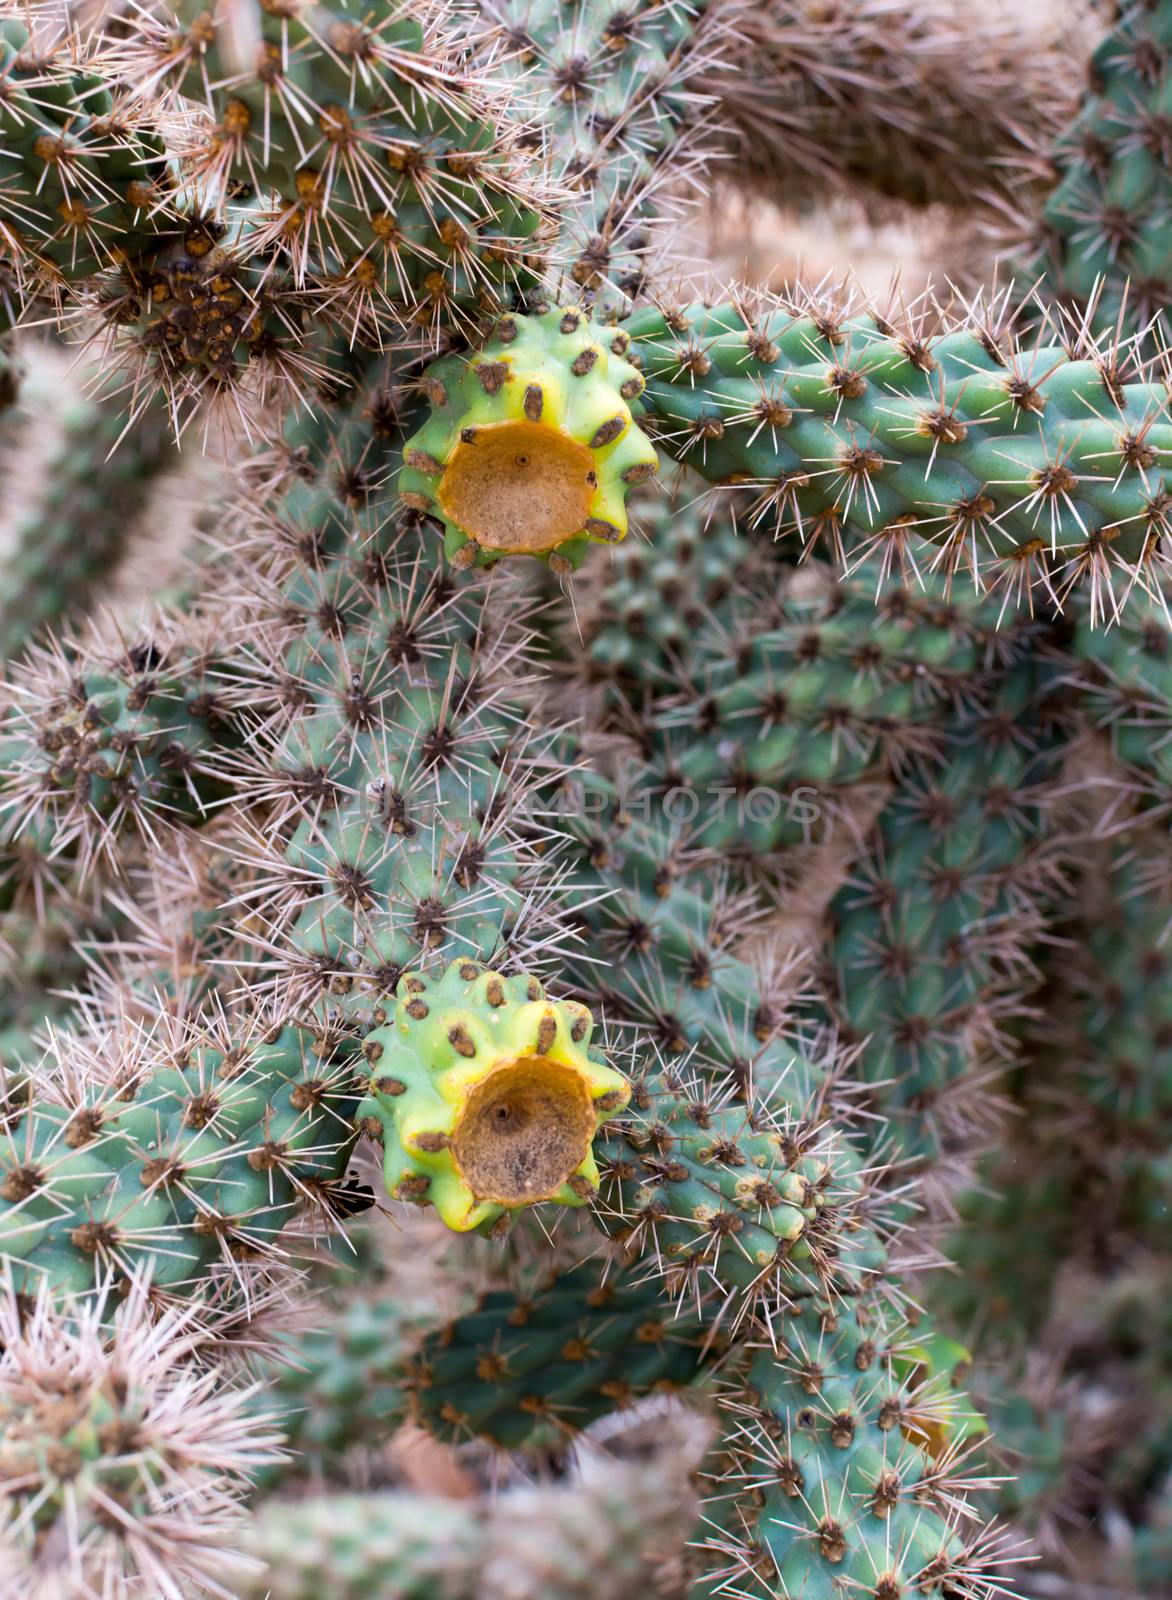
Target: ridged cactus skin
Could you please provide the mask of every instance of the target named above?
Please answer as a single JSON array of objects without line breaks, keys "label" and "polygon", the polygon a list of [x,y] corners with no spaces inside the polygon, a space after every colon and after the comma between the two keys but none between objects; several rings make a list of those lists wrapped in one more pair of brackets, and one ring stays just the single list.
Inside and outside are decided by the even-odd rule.
[{"label": "ridged cactus skin", "polygon": [[760,517],[807,549],[820,546],[832,560],[874,550],[898,568],[923,539],[938,547],[926,562],[1005,590],[1015,606],[1035,585],[1109,592],[1129,569],[1150,567],[1165,539],[1162,463],[1172,445],[1161,384],[1115,369],[1090,347],[1071,353],[1059,345],[1020,347],[1010,326],[976,325],[926,335],[875,316],[766,300],[759,306],[690,304],[637,313],[625,324],[648,383],[642,399],[662,447],[715,483],[747,485],[757,494]]},{"label": "ridged cactus skin", "polygon": [[823,1281],[854,1295],[884,1266],[883,1244],[868,1224],[861,1164],[851,1151],[792,1116],[771,1114],[766,1092],[760,1103],[723,1108],[698,1087],[653,1079],[637,1087],[631,1116],[616,1126],[606,1143],[603,1225],[632,1255],[647,1254],[683,1303],[716,1290],[741,1317],[813,1295]]},{"label": "ridged cactus skin", "polygon": [[1165,1141],[1172,1126],[1172,953],[1167,942],[1172,919],[1172,875],[1167,836],[1158,832],[1154,836],[1138,833],[1116,849],[1105,880],[1106,909],[1085,933],[1086,942],[1080,958],[1083,1017],[1071,1064],[1079,1076],[1087,1110],[1103,1143],[1104,1166],[1115,1168],[1112,1186],[1131,1231],[1146,1234],[1155,1245],[1168,1221],[1172,1170]]},{"label": "ridged cactus skin", "polygon": [[267,1563],[243,1592],[261,1600],[323,1600],[327,1594],[343,1600],[370,1600],[393,1594],[400,1600],[472,1600],[474,1577],[483,1558],[483,1529],[462,1502],[398,1495],[377,1497],[334,1496],[307,1501],[270,1501],[259,1514],[250,1533],[253,1551]]},{"label": "ridged cactus skin", "polygon": [[323,1474],[338,1470],[347,1452],[359,1447],[372,1451],[382,1447],[409,1416],[410,1398],[407,1381],[415,1346],[437,1317],[436,1305],[422,1294],[405,1306],[397,1295],[342,1280],[334,1288],[347,1296],[337,1313],[326,1317],[328,1300],[322,1302],[322,1322],[301,1333],[281,1332],[265,1370],[269,1380],[256,1402],[280,1432],[288,1458],[267,1468],[262,1481],[266,1488],[294,1475]]},{"label": "ridged cactus skin", "polygon": [[[685,1068],[680,1082],[697,1081],[697,1105],[732,1086],[737,1101],[761,1096],[776,1116],[800,1118],[808,1112],[814,1129],[825,1119],[818,1105],[828,1065],[786,1033],[784,1010],[776,1002],[765,974],[731,948],[730,919],[738,907],[726,904],[718,866],[688,846],[658,805],[658,774],[644,767],[629,770],[630,787],[589,774],[582,782],[581,805],[571,810],[574,880],[583,896],[578,918],[608,962],[601,970],[592,960],[571,960],[568,968],[580,993],[614,1020],[643,1028],[667,1069]],[[686,1087],[664,1083],[665,1106],[687,1100]],[[632,1112],[655,1108],[636,1094]]]},{"label": "ridged cactus skin", "polygon": [[509,304],[518,284],[540,281],[552,224],[550,184],[541,163],[522,163],[515,154],[519,123],[498,83],[460,42],[458,28],[421,19],[414,6],[395,6],[362,21],[300,3],[272,13],[144,6],[131,30],[77,28],[50,11],[31,23],[18,11],[5,21],[6,143],[19,163],[0,203],[7,322],[27,313],[40,298],[80,297],[107,352],[128,369],[131,395],[164,391],[178,432],[185,416],[207,407],[272,437],[279,433],[281,407],[305,398],[328,357],[331,331],[378,350],[393,342],[436,346],[451,332],[467,333]]},{"label": "ridged cactus skin", "polygon": [[[743,1391],[728,1400],[743,1426],[729,1483],[714,1485],[715,1498],[749,1488],[756,1513],[749,1538],[739,1549],[730,1540],[727,1573],[754,1600],[786,1593],[827,1600],[852,1590],[880,1600],[910,1592],[943,1597],[980,1583],[981,1555],[966,1543],[964,1526],[954,1524],[931,1438],[943,1395],[939,1384],[920,1389],[899,1374],[894,1360],[902,1330],[885,1309],[869,1300],[839,1303],[813,1299],[796,1308],[783,1327],[779,1355],[763,1350],[750,1365]],[[719,1594],[719,1587],[701,1588],[700,1594]]]},{"label": "ridged cactus skin", "polygon": [[132,634],[120,629],[112,640],[100,636],[77,650],[55,646],[33,651],[14,671],[18,691],[10,700],[4,743],[4,840],[11,852],[75,856],[85,876],[100,860],[117,873],[119,840],[150,834],[169,821],[200,816],[221,791],[214,774],[220,754],[239,741],[213,655],[175,642],[167,627],[146,627]]},{"label": "ridged cactus skin", "polygon": [[88,900],[70,897],[50,915],[38,915],[35,900],[30,903],[21,903],[7,907],[0,915],[0,994],[0,1075],[12,1074],[12,1081],[19,1082],[24,1069],[42,1056],[45,1029],[64,1021],[70,1013],[69,992],[84,989],[90,972],[85,953],[85,943],[113,937],[117,919],[99,908],[91,912]]},{"label": "ridged cactus skin", "polygon": [[386,1024],[366,1035],[362,1048],[372,1070],[369,1110],[384,1148],[384,1176],[390,1196],[433,1204],[447,1226],[460,1231],[489,1227],[506,1214],[546,1200],[579,1206],[595,1193],[599,1176],[592,1146],[600,1126],[628,1103],[630,1085],[590,1043],[593,1018],[581,1004],[549,1001],[539,980],[530,975],[504,976],[472,962],[455,961],[435,980],[410,972],[399,981],[396,1004]]},{"label": "ridged cactus skin", "polygon": [[[162,141],[126,108],[55,17],[47,12],[43,19],[15,8],[0,20],[0,78],[5,88],[0,116],[0,135],[5,149],[7,182],[0,203],[0,259],[13,264],[19,278],[39,278],[51,289],[58,281],[78,280],[153,243],[161,228],[155,212],[168,179]],[[8,308],[0,301],[0,322]]]},{"label": "ridged cactus skin", "polygon": [[197,1593],[248,1570],[238,1552],[244,1521],[240,1505],[253,1474],[281,1458],[278,1438],[246,1386],[225,1384],[217,1368],[191,1359],[212,1336],[193,1306],[160,1308],[139,1279],[122,1294],[106,1290],[83,1305],[60,1304],[44,1289],[26,1297],[13,1294],[10,1281],[0,1317],[0,1472],[3,1482],[3,1585],[5,1594],[50,1597],[90,1594]]},{"label": "ridged cactus skin", "polygon": [[910,595],[900,584],[886,584],[870,562],[847,580],[800,595],[781,592],[737,618],[734,599],[728,623],[694,639],[686,666],[676,668],[669,691],[642,712],[641,723],[665,793],[682,788],[679,812],[694,808],[696,840],[730,860],[754,861],[825,834],[862,785],[881,781],[915,766],[929,769],[932,745],[955,700],[976,700],[996,658],[1023,648],[1023,637],[1008,626],[998,629],[998,604],[965,591],[948,595],[940,579],[929,579]]},{"label": "ridged cactus skin", "polygon": [[442,520],[447,555],[462,567],[523,553],[547,557],[563,573],[581,559],[589,541],[616,542],[627,534],[627,488],[652,476],[658,467],[655,451],[635,420],[644,378],[625,358],[631,340],[624,331],[594,323],[582,309],[567,303],[530,316],[513,315],[498,322],[491,338],[470,361],[460,355],[430,366],[422,380],[433,409],[426,423],[406,444],[399,490],[408,505]]},{"label": "ridged cactus skin", "polygon": [[985,700],[972,685],[953,715],[938,718],[934,746],[903,779],[897,801],[883,807],[867,846],[830,906],[831,939],[826,972],[827,991],[845,1039],[858,1043],[857,1078],[870,1086],[882,1140],[898,1147],[906,1159],[932,1162],[966,1144],[966,1133],[985,1117],[975,1062],[995,1063],[1013,1051],[1006,1019],[1027,1007],[1036,979],[1029,966],[1030,932],[1052,914],[1067,853],[1049,832],[1049,799],[1061,785],[1066,741],[1053,722],[1053,673],[1019,645],[1020,659],[1002,668]]},{"label": "ridged cactus skin", "polygon": [[555,176],[569,191],[551,253],[565,279],[594,303],[603,321],[625,310],[642,289],[656,261],[658,224],[669,225],[690,198],[674,180],[715,147],[718,140],[712,98],[702,84],[714,65],[736,51],[742,17],[702,0],[666,7],[653,0],[636,0],[620,9],[582,4],[577,0],[487,0],[482,9],[486,46],[504,50],[502,69],[513,80],[522,102],[538,109]]},{"label": "ridged cactus skin", "polygon": [[438,1437],[455,1442],[478,1438],[504,1450],[518,1450],[553,1433],[554,1438],[572,1435],[604,1415],[631,1407],[646,1396],[680,1391],[703,1372],[704,1342],[695,1318],[675,1316],[652,1285],[606,1262],[588,1263],[549,1282],[488,1293],[476,1307],[427,1335],[412,1359],[409,1384],[413,1416]]},{"label": "ridged cactus skin", "polygon": [[181,2],[171,27],[161,17],[126,48],[111,50],[113,69],[133,93],[161,86],[207,107],[210,117],[197,124],[188,164],[214,188],[242,182],[272,201],[257,218],[259,243],[286,256],[295,281],[330,279],[358,314],[384,309],[405,321],[442,322],[492,306],[527,269],[526,253],[540,250],[543,215],[538,169],[525,170],[511,151],[496,144],[495,102],[486,76],[408,6],[392,6],[361,20],[321,5],[256,13],[252,36],[242,49],[229,14]]},{"label": "ridged cactus skin", "polygon": [[738,648],[738,623],[752,613],[754,626],[760,626],[763,598],[780,583],[780,564],[772,563],[766,550],[723,517],[707,517],[695,498],[699,480],[691,479],[674,491],[635,500],[628,507],[635,533],[621,544],[597,553],[580,586],[579,625],[568,630],[562,648],[588,686],[602,686],[608,708],[626,701],[639,708],[648,696],[668,693],[682,671],[696,672],[694,653],[716,654],[708,636],[715,634],[729,653]]},{"label": "ridged cactus skin", "polygon": [[1168,736],[1172,723],[1172,624],[1164,607],[1160,590],[1152,597],[1138,597],[1114,629],[1103,633],[1090,626],[1090,618],[1082,617],[1072,646],[1090,718],[1109,735],[1113,753],[1140,785],[1143,808],[1162,808],[1172,794],[1172,753]]}]

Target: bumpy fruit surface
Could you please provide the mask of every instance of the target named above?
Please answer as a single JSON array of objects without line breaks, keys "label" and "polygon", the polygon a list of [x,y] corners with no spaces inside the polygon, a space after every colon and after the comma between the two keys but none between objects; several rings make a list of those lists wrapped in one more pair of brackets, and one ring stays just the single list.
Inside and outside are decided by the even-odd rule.
[{"label": "bumpy fruit surface", "polygon": [[655,449],[635,422],[632,407],[642,393],[645,380],[625,357],[631,340],[623,331],[600,326],[575,307],[554,307],[534,316],[509,316],[499,321],[490,341],[472,359],[449,357],[429,367],[423,382],[432,406],[430,418],[405,446],[400,489],[406,503],[443,521],[446,553],[459,567],[491,562],[511,554],[532,554],[562,567],[576,565],[591,542],[616,542],[626,536],[626,490],[656,473]]},{"label": "bumpy fruit surface", "polygon": [[598,1172],[592,1146],[599,1125],[628,1103],[628,1082],[589,1046],[593,1018],[584,1005],[548,1000],[540,981],[529,975],[505,977],[472,961],[456,961],[436,980],[411,972],[399,982],[393,1020],[370,1033],[363,1047],[373,1068],[371,1095],[363,1106],[363,1124],[384,1141],[386,1191],[397,1198],[434,1204],[446,1225],[460,1232],[495,1222],[502,1215],[545,1200],[577,1207],[596,1193]]}]

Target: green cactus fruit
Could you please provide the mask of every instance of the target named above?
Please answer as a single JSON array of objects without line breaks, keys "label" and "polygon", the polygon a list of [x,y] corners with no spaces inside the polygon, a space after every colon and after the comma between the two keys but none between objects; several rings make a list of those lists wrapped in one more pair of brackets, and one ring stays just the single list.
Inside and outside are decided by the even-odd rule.
[{"label": "green cactus fruit", "polygon": [[371,1095],[363,1106],[383,1140],[385,1185],[392,1197],[432,1203],[447,1226],[460,1232],[490,1226],[500,1217],[544,1200],[579,1207],[595,1194],[599,1177],[592,1144],[600,1126],[629,1102],[630,1084],[589,1046],[593,1020],[584,1005],[549,1000],[537,978],[523,974],[507,977],[469,961],[455,961],[438,978],[410,972],[399,981],[391,1020],[368,1035],[362,1048],[372,1069]]},{"label": "green cactus fruit", "polygon": [[580,1431],[601,1416],[626,1407],[651,1394],[672,1392],[695,1382],[713,1349],[694,1317],[675,1315],[652,1284],[610,1262],[595,1260],[530,1289],[490,1291],[477,1306],[424,1338],[411,1364],[409,1380],[413,1415],[427,1430],[452,1443],[476,1438],[513,1452],[544,1438],[550,1429],[562,1435]]},{"label": "green cactus fruit", "polygon": [[503,317],[490,339],[472,358],[448,357],[427,369],[423,382],[433,410],[422,428],[406,442],[399,490],[406,504],[443,522],[446,554],[462,568],[522,553],[543,557],[562,573],[580,561],[590,541],[615,542],[627,534],[627,488],[654,475],[658,457],[631,410],[643,391],[643,377],[626,358],[630,340],[623,331],[593,323],[577,306],[555,306],[534,314]]}]

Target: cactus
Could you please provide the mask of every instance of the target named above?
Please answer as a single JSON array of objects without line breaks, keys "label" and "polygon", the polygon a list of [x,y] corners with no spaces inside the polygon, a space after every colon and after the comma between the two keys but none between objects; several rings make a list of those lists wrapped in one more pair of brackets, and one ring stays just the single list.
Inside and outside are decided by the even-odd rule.
[{"label": "cactus", "polygon": [[214,656],[171,638],[165,624],[129,639],[118,625],[101,629],[78,650],[54,642],[31,651],[15,670],[6,741],[5,835],[13,855],[46,857],[75,856],[84,878],[101,861],[117,869],[119,839],[151,836],[168,818],[200,814],[216,795],[214,753],[235,734],[215,672]]},{"label": "cactus", "polygon": [[[16,657],[50,624],[57,629],[83,609],[119,557],[136,512],[143,506],[152,484],[174,457],[164,420],[153,408],[128,431],[118,404],[82,395],[73,400],[60,419],[60,434],[48,456],[35,464],[36,477],[11,529],[12,552],[0,573],[0,651],[6,659]],[[22,410],[26,416],[45,406],[47,380],[34,373],[25,376]],[[28,465],[19,461],[25,436],[19,431],[9,446],[16,476],[28,476]]]},{"label": "cactus", "polygon": [[247,43],[234,35],[231,16],[180,3],[172,20],[160,15],[108,53],[107,67],[136,97],[164,91],[206,106],[185,154],[189,171],[214,191],[243,182],[270,202],[245,226],[256,235],[254,247],[286,255],[295,284],[328,283],[351,317],[392,310],[405,321],[442,324],[492,302],[534,269],[527,257],[541,248],[544,196],[534,168],[525,174],[509,143],[498,140],[491,80],[455,44],[405,8],[360,23],[327,8],[258,17]]},{"label": "cactus", "polygon": [[1169,264],[1164,222],[1169,198],[1168,153],[1161,134],[1172,34],[1172,14],[1165,3],[1119,5],[1114,27],[1096,48],[1090,63],[1088,91],[1079,110],[1052,148],[1057,179],[1022,251],[1021,270],[1033,280],[1041,274],[1048,296],[1082,307],[1095,329],[1145,333],[1161,318],[1169,297]]},{"label": "cactus", "polygon": [[603,1484],[536,1487],[512,1492],[493,1502],[462,1502],[416,1495],[332,1496],[305,1505],[296,1501],[270,1503],[256,1520],[249,1551],[270,1564],[240,1591],[242,1595],[284,1600],[310,1600],[325,1593],[347,1600],[392,1593],[404,1600],[582,1600],[596,1590],[599,1561],[605,1561],[616,1600],[638,1600],[661,1566],[662,1552],[687,1533],[687,1490],[667,1466],[650,1472],[628,1465]]},{"label": "cactus", "polygon": [[715,91],[703,87],[708,74],[739,54],[743,20],[736,9],[702,0],[666,7],[653,0],[638,0],[618,10],[577,4],[575,0],[489,0],[482,6],[483,48],[499,50],[523,108],[532,108],[550,152],[553,177],[566,188],[552,254],[564,283],[586,297],[604,323],[628,308],[645,284],[673,224],[689,203],[685,179],[713,153],[720,139]]},{"label": "cactus", "polygon": [[189,1358],[208,1336],[189,1308],[154,1317],[142,1278],[131,1282],[129,1296],[116,1306],[102,1299],[67,1317],[52,1302],[44,1287],[26,1300],[9,1293],[2,1311],[4,1356],[0,1359],[0,1461],[3,1469],[4,1583],[12,1591],[46,1596],[74,1592],[174,1592],[216,1583],[225,1570],[247,1570],[247,1562],[230,1549],[243,1524],[242,1504],[251,1473],[280,1458],[279,1440],[244,1388],[225,1388],[213,1366],[200,1371]]},{"label": "cactus", "polygon": [[61,1293],[85,1294],[98,1276],[130,1279],[149,1271],[153,1286],[180,1296],[197,1292],[210,1275],[278,1249],[277,1237],[292,1215],[345,1172],[350,1147],[347,1108],[353,1105],[357,1077],[344,1045],[323,1028],[319,1036],[270,1025],[181,1036],[172,1049],[143,1047],[138,1060],[94,1060],[87,1071],[77,1043],[61,1042],[56,1071],[41,1069],[37,1079],[40,1095],[15,1111],[4,1133],[0,1238],[17,1283],[31,1290],[42,1280]]},{"label": "cactus", "polygon": [[827,985],[845,1039],[859,1042],[856,1076],[873,1087],[870,1103],[881,1110],[883,1138],[909,1158],[929,1159],[972,1146],[972,1130],[987,1119],[975,1058],[996,1062],[1012,1052],[1011,1021],[1027,1005],[1032,985],[1030,939],[1059,899],[1066,848],[1049,829],[1048,799],[1059,786],[1065,745],[1052,722],[1052,674],[1027,653],[1019,663],[1001,668],[995,691],[983,704],[970,691],[969,703],[937,728],[938,743],[902,781],[897,801],[883,808],[866,849],[829,909],[833,930]]},{"label": "cactus", "polygon": [[0,249],[20,279],[27,273],[52,287],[60,280],[78,281],[125,256],[150,248],[157,236],[156,208],[160,190],[167,190],[164,145],[144,120],[133,114],[72,37],[66,17],[48,12],[30,23],[30,15],[13,8],[3,20],[0,61],[5,86],[3,124],[6,155],[12,161],[0,206]]},{"label": "cactus", "polygon": [[788,1321],[781,1359],[766,1350],[754,1359],[743,1385],[725,1401],[740,1424],[733,1467],[715,1492],[729,1494],[739,1485],[755,1491],[756,1516],[740,1538],[713,1538],[714,1549],[727,1557],[726,1577],[761,1598],[779,1590],[831,1595],[844,1584],[883,1598],[910,1590],[933,1594],[977,1586],[995,1549],[954,1522],[948,1508],[949,1446],[929,1445],[939,1427],[947,1434],[950,1399],[933,1380],[919,1384],[898,1372],[899,1327],[869,1301],[841,1306],[813,1299]]},{"label": "cactus", "polygon": [[735,648],[732,636],[751,610],[756,624],[761,618],[762,592],[780,583],[783,572],[773,570],[766,552],[722,517],[708,522],[688,491],[694,483],[670,493],[632,502],[635,537],[599,554],[597,569],[591,568],[579,599],[578,626],[568,630],[563,652],[584,678],[584,689],[601,684],[618,721],[624,701],[639,707],[646,698],[668,693],[675,674],[687,669],[692,640],[718,630],[729,653]]},{"label": "cactus", "polygon": [[704,1371],[701,1331],[693,1320],[673,1317],[653,1287],[633,1276],[587,1264],[551,1283],[490,1292],[477,1307],[431,1333],[416,1351],[408,1378],[413,1414],[434,1435],[458,1442],[471,1437],[510,1451],[529,1446],[547,1430],[571,1435],[604,1415],[632,1405],[647,1395],[682,1389]]},{"label": "cactus", "polygon": [[[287,385],[296,393],[319,365],[304,349],[311,304],[321,298],[339,328],[367,322],[376,346],[389,319],[405,335],[474,325],[476,316],[534,271],[549,224],[546,186],[519,173],[494,95],[452,38],[436,36],[408,14],[368,26],[318,10],[313,17],[275,15],[245,43],[227,17],[190,7],[145,13],[131,37],[70,48],[66,27],[44,39],[12,19],[5,42],[8,116],[25,180],[6,197],[5,252],[15,264],[23,298],[66,277],[103,324],[108,347],[131,368],[132,389],[162,387],[176,413],[212,399],[267,408]],[[179,131],[186,192],[178,191],[159,130]]]},{"label": "cactus", "polygon": [[954,207],[958,223],[971,210],[974,191],[1021,206],[1022,170],[1031,171],[1072,112],[1078,84],[1063,58],[1081,18],[1075,5],[1059,18],[996,7],[975,20],[960,0],[945,0],[926,9],[912,0],[817,4],[807,0],[768,0],[737,19],[738,44],[728,63],[702,75],[699,86],[715,96],[738,184],[787,204],[815,201],[831,187],[855,193],[877,209],[882,200],[916,208],[933,204]]},{"label": "cactus", "polygon": [[[975,117],[984,80],[900,90],[899,50],[930,58],[943,22],[899,5],[818,8],[777,0],[743,23],[736,5],[487,0],[476,16],[391,0],[361,14],[302,1],[72,11],[51,3],[0,17],[0,297],[5,319],[96,340],[97,420],[21,527],[8,602],[13,649],[68,611],[7,673],[0,763],[3,1026],[0,1584],[47,1596],[444,1593],[512,1600],[589,1592],[992,1600],[1025,1530],[1057,1567],[1056,1511],[1155,1532],[1172,1428],[1121,1426],[1135,1393],[1168,1394],[1160,1323],[1123,1291],[1163,1251],[1167,845],[1167,392],[1162,373],[1083,309],[1049,322],[997,294],[885,313],[823,287],[676,300],[673,226],[688,195],[717,192],[721,109],[797,117],[833,181],[917,204],[943,198],[982,227],[1006,202],[1005,153],[1037,149],[1069,88],[1005,56],[1005,98]],[[164,605],[94,607],[93,579],[150,469],[164,411],[174,433],[224,455],[223,517],[197,581]],[[1129,125],[1163,68],[1107,49],[1101,85],[1126,125],[1112,156],[1141,205],[1160,179]],[[620,1461],[664,1417],[696,1434],[634,1471]],[[343,1261],[352,1217],[387,1211],[405,1231]],[[825,111],[842,73],[857,85],[866,146]],[[410,1481],[410,1445],[466,1494],[459,1504]],[[1001,1448],[961,1393],[971,1348]],[[1159,33],[1159,5],[1123,13],[1115,38]],[[1098,1316],[1068,1314],[1080,1272],[1121,1296],[1086,1294]],[[922,150],[947,137],[959,159],[929,184]],[[735,102],[748,38],[758,87]],[[927,1272],[946,1232],[956,1275]],[[698,1506],[687,1477],[707,1448]],[[994,1310],[1013,1330],[990,1350]]]},{"label": "cactus", "polygon": [[1035,588],[1057,597],[1086,588],[1106,612],[1116,610],[1115,583],[1127,590],[1159,565],[1164,531],[1161,462],[1170,444],[1162,387],[1087,343],[1070,354],[1059,344],[1020,346],[1010,320],[991,316],[931,335],[916,325],[800,299],[788,303],[668,306],[635,314],[626,325],[647,381],[642,401],[662,446],[714,483],[747,484],[757,492],[756,515],[781,534],[797,534],[803,552],[822,546],[834,560],[875,550],[888,566],[935,567],[1005,592],[1009,608],[1027,603]]},{"label": "cactus", "polygon": [[1120,627],[1102,635],[1084,623],[1076,635],[1074,651],[1077,672],[1094,724],[1109,731],[1114,755],[1143,793],[1146,805],[1157,809],[1165,805],[1172,786],[1167,737],[1172,710],[1172,630],[1160,594],[1151,601],[1137,605],[1122,619]]},{"label": "cactus", "polygon": [[382,1446],[408,1418],[409,1398],[406,1382],[415,1344],[436,1317],[436,1306],[426,1299],[405,1307],[389,1294],[369,1293],[349,1299],[339,1317],[302,1333],[282,1332],[274,1342],[267,1383],[257,1402],[280,1431],[286,1458],[269,1466],[261,1478],[267,1488],[297,1473],[323,1474],[335,1468],[359,1441],[367,1450]]}]

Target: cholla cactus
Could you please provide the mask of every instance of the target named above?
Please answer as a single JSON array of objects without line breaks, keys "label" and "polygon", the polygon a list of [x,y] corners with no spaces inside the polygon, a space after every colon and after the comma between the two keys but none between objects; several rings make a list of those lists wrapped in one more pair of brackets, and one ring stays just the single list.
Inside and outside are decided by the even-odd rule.
[{"label": "cholla cactus", "polygon": [[[994,1600],[1028,1547],[1060,1566],[1062,1519],[1110,1506],[1133,1522],[1136,1570],[1157,1570],[1172,1425],[1133,1426],[1135,1393],[1170,1393],[1146,1270],[1165,1283],[1169,759],[1168,388],[1146,324],[1162,299],[1164,3],[1123,6],[1082,110],[1051,31],[912,3],[487,1],[464,12],[403,0],[79,7],[0,3],[0,430],[22,498],[0,584],[7,667],[0,770],[2,1412],[0,1593],[71,1597],[428,1594],[518,1600],[593,1592],[758,1600]],[[1049,251],[1008,261],[1011,288],[879,307],[839,287],[695,287],[677,251],[676,223],[727,179],[810,201],[812,186],[964,215],[967,238],[1044,210]],[[101,604],[103,571],[169,453],[168,432],[221,461],[216,530],[170,605]],[[34,340],[84,339],[95,379],[32,474],[26,418],[45,407]],[[1092,1267],[1110,1279],[1094,1319],[1067,1310]],[[995,1433],[963,1393],[971,1360]]]},{"label": "cholla cactus", "polygon": [[153,1313],[148,1279],[139,1278],[119,1305],[110,1292],[66,1311],[44,1289],[27,1301],[7,1281],[3,1320],[4,1355],[0,1371],[0,1454],[3,1482],[4,1563],[0,1578],[5,1593],[55,1597],[87,1592],[181,1595],[197,1584],[216,1594],[228,1594],[219,1575],[248,1563],[233,1558],[232,1541],[241,1528],[241,1503],[252,1473],[280,1458],[279,1437],[250,1402],[249,1388],[227,1386],[216,1369],[194,1360],[210,1331],[187,1312]]}]

